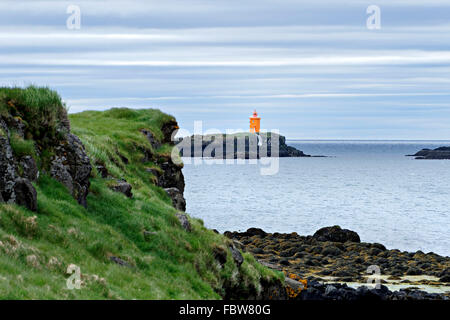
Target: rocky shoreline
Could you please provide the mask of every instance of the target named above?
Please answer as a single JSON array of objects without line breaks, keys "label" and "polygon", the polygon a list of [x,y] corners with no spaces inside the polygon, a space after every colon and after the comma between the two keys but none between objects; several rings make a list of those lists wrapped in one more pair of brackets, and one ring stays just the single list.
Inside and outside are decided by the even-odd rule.
[{"label": "rocky shoreline", "polygon": [[415,157],[415,159],[422,160],[446,160],[444,159],[450,160],[450,147],[438,147],[440,148],[432,149],[423,149],[416,153],[412,155],[405,155],[411,157]]},{"label": "rocky shoreline", "polygon": [[[287,278],[286,284],[291,298],[307,300],[343,300],[366,299],[397,300],[421,300],[425,299],[440,300],[446,300],[450,298],[450,257],[444,257],[434,253],[412,252],[405,252],[395,249],[388,250],[381,243],[367,243],[361,242],[358,233],[334,226],[320,229],[313,236],[301,236],[296,233],[285,234],[277,233],[267,233],[260,229],[254,228],[249,229],[245,232],[224,232],[226,236],[240,245],[243,250],[251,252],[260,263],[268,267],[284,272]],[[377,266],[380,271],[380,289],[372,289],[366,286],[371,266]],[[297,289],[295,279],[307,279],[307,286],[306,290]]]}]

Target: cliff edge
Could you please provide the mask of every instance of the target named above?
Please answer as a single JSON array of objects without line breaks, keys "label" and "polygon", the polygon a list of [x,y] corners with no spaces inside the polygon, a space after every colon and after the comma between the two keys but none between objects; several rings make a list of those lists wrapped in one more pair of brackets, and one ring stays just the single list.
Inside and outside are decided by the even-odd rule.
[{"label": "cliff edge", "polygon": [[172,134],[178,127],[174,118],[157,110],[112,109],[103,112],[91,111],[67,116],[67,111],[58,94],[47,88],[28,87],[28,88],[0,88],[0,273],[1,277],[0,296],[5,299],[243,299],[282,298],[286,296],[282,274],[259,265],[251,254],[242,252],[238,243],[206,228],[201,220],[192,218],[185,212],[186,204],[183,196],[185,184],[181,164],[172,162]]}]

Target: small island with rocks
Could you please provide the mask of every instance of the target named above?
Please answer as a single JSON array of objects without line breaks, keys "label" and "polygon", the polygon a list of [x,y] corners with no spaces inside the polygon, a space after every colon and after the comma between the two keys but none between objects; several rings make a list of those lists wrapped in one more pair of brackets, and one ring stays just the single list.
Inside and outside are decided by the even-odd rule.
[{"label": "small island with rocks", "polygon": [[412,155],[408,155],[406,156],[414,157],[419,160],[450,160],[450,146],[447,147],[443,146],[445,147],[441,147],[434,149],[426,149],[428,148],[423,149]]},{"label": "small island with rocks", "polygon": [[244,133],[226,134],[221,134],[195,135],[179,138],[175,142],[179,150],[182,157],[200,157],[218,159],[259,159],[262,157],[325,157],[323,156],[312,156],[304,153],[304,152],[286,144],[286,137],[272,132],[264,133]]}]

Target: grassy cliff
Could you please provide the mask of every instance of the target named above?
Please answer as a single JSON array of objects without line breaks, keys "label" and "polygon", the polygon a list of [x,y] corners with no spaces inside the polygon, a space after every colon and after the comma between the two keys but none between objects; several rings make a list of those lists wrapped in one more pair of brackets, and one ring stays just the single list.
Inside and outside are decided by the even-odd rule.
[{"label": "grassy cliff", "polygon": [[[5,117],[20,117],[24,125],[30,128],[23,137],[15,137],[13,131],[0,133],[7,136],[17,157],[27,154],[37,159],[40,175],[33,185],[37,192],[37,212],[15,204],[0,202],[0,298],[9,299],[217,299],[224,297],[242,298],[257,297],[269,286],[279,283],[283,276],[259,265],[250,254],[243,253],[244,261],[240,267],[235,262],[229,249],[232,244],[230,240],[205,228],[201,220],[189,218],[192,228],[190,232],[183,229],[175,215],[177,211],[166,192],[155,184],[154,169],[161,171],[161,163],[169,157],[172,147],[161,127],[175,119],[157,110],[112,109],[104,112],[89,111],[70,116],[70,130],[82,140],[93,168],[86,208],[79,204],[65,186],[51,177],[46,164],[52,158],[51,137],[59,134],[53,122],[64,121],[65,110],[58,95],[49,89],[31,87],[26,89],[12,88],[0,88],[0,116]],[[65,284],[68,278],[67,269],[71,263],[81,268],[82,289],[69,290]],[[116,179],[123,179],[132,185],[133,198],[111,190],[111,185]],[[155,151],[142,133],[142,129],[150,130],[161,145]],[[102,178],[96,166],[106,167],[111,178]],[[146,157],[146,153],[152,153],[152,158]]]}]

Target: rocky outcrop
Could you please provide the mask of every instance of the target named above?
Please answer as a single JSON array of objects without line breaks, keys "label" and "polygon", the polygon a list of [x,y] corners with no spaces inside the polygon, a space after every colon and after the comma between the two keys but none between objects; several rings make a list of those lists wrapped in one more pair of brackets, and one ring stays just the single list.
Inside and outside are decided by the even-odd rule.
[{"label": "rocky outcrop", "polygon": [[164,143],[173,144],[174,140],[174,136],[179,128],[179,127],[175,119],[171,119],[162,124],[161,131],[163,135],[162,143]]},{"label": "rocky outcrop", "polygon": [[186,201],[183,196],[183,195],[178,188],[172,187],[170,188],[166,188],[164,189],[172,200],[173,206],[178,210],[185,211],[186,209]]},{"label": "rocky outcrop", "polygon": [[415,157],[415,159],[424,160],[439,160],[450,159],[450,147],[438,147],[440,148],[432,149],[423,149],[415,154],[413,155],[406,155],[408,156]]},{"label": "rocky outcrop", "polygon": [[54,178],[64,184],[77,201],[83,206],[87,206],[86,200],[89,190],[90,183],[89,181],[90,173],[92,169],[89,158],[87,155],[83,145],[79,138],[69,132],[64,140],[60,141],[59,144],[55,149],[55,155],[51,164],[50,173]]},{"label": "rocky outcrop", "polygon": [[16,178],[15,161],[11,147],[9,141],[9,130],[5,122],[0,118],[0,188],[1,200],[5,202],[15,202],[15,196],[14,187]]},{"label": "rocky outcrop", "polygon": [[[45,172],[62,183],[81,205],[86,206],[86,198],[89,191],[89,178],[91,170],[90,162],[83,145],[79,139],[71,133],[66,111],[61,106],[61,112],[53,124],[43,123],[40,128],[36,123],[37,119],[29,118],[27,113],[20,108],[26,108],[17,106],[11,109],[12,114],[0,116],[0,192],[1,196],[0,201],[22,205],[33,211],[37,211],[37,198],[36,191],[31,182],[37,181],[40,171]],[[20,147],[13,150],[12,140]],[[36,164],[40,162],[40,167]]]},{"label": "rocky outcrop", "polygon": [[158,178],[157,185],[163,188],[177,188],[182,195],[184,193],[185,185],[184,176],[182,172],[182,165],[175,164],[171,159],[169,159],[160,164],[160,167],[162,171]]},{"label": "rocky outcrop", "polygon": [[174,119],[170,119],[162,124],[161,131],[163,136],[162,139],[158,139],[156,135],[149,129],[140,129],[141,133],[146,137],[152,149],[144,150],[144,157],[142,161],[145,163],[151,161],[158,163],[159,168],[148,168],[145,170],[153,175],[157,186],[163,188],[171,199],[173,205],[177,210],[184,211],[186,210],[186,202],[183,195],[184,193],[185,185],[184,176],[182,172],[183,164],[178,164],[173,162],[171,156],[159,156],[155,151],[160,148],[164,144],[174,146],[174,136],[179,128],[177,123]]},{"label": "rocky outcrop", "polygon": [[35,189],[29,180],[24,178],[17,178],[15,182],[14,188],[15,196],[15,203],[26,207],[32,211],[37,211],[37,193]]},{"label": "rocky outcrop", "polygon": [[[442,295],[433,295],[415,290],[410,291],[406,290],[393,292],[389,291],[368,292],[335,285],[335,281],[366,284],[369,266],[378,266],[381,274],[386,277],[390,284],[397,285],[409,284],[413,287],[418,285],[437,286],[445,285],[450,269],[450,257],[443,257],[431,252],[426,254],[420,251],[414,252],[404,252],[394,249],[389,250],[379,243],[361,243],[359,237],[355,232],[335,226],[320,229],[312,236],[301,236],[296,233],[285,234],[277,233],[267,233],[260,229],[252,228],[242,233],[225,231],[224,235],[233,240],[242,243],[245,250],[253,254],[260,263],[270,268],[285,272],[286,276],[292,276],[307,280],[307,290],[300,295],[296,288],[291,286],[288,292],[291,298],[308,300],[313,299],[357,299],[366,298],[370,295],[375,299],[416,299],[442,298]],[[416,280],[408,279],[412,275],[422,275]],[[337,293],[332,287],[326,288],[329,283],[336,287]]]},{"label": "rocky outcrop", "polygon": [[259,134],[244,133],[240,134],[230,135],[223,134],[200,136],[202,135],[194,135],[190,137],[180,138],[175,142],[180,151],[181,156],[186,157],[203,157],[221,159],[258,159],[262,157],[312,157],[291,146],[286,145],[286,137],[273,133],[263,133]]},{"label": "rocky outcrop", "polygon": [[33,157],[29,156],[24,156],[19,160],[19,164],[23,171],[22,177],[27,179],[31,181],[35,181],[38,179],[39,175],[39,171],[36,162]]}]

